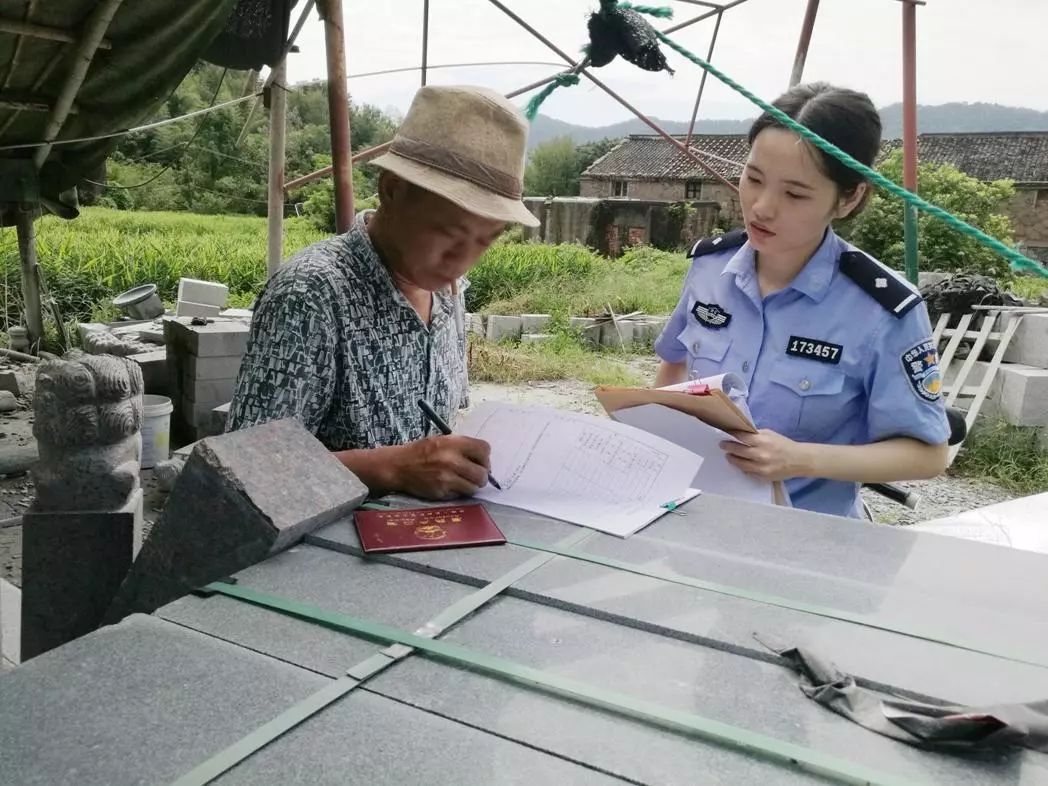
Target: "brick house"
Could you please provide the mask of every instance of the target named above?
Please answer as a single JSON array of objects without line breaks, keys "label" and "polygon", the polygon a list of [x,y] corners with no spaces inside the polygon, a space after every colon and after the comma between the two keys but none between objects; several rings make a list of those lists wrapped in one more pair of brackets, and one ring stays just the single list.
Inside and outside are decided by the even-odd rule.
[{"label": "brick house", "polygon": [[[1015,181],[1017,195],[1004,209],[1012,219],[1016,238],[1029,255],[1048,261],[1048,132],[980,132],[924,134],[919,137],[918,154],[922,162],[951,164],[967,174],[985,181],[1008,179]],[[632,135],[587,169],[581,176],[581,196],[675,201],[685,199],[715,200],[721,207],[721,222],[728,226],[741,224],[741,214],[736,194],[704,169],[687,158],[661,137],[653,135]],[[692,139],[696,151],[722,176],[737,185],[748,152],[745,135],[696,135]],[[901,140],[894,139],[883,142],[882,156],[900,147]]]}]

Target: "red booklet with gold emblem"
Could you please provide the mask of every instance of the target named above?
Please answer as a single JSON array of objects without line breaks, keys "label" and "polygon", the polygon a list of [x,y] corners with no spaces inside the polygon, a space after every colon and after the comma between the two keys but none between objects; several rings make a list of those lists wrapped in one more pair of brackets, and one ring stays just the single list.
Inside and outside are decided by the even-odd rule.
[{"label": "red booklet with gold emblem", "polygon": [[359,510],[354,513],[355,525],[364,551],[377,553],[503,544],[506,538],[481,504],[470,504],[423,508],[376,510]]}]

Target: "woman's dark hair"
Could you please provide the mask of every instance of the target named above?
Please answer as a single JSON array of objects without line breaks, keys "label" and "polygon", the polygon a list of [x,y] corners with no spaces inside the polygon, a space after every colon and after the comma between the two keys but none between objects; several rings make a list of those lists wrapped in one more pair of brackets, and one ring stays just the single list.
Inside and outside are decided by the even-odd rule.
[{"label": "woman's dark hair", "polygon": [[[882,126],[879,114],[868,95],[822,82],[797,85],[778,98],[773,105],[791,118],[833,144],[866,166],[872,166],[880,150]],[[837,185],[843,197],[850,195],[865,178],[823,151],[811,146],[820,169]],[[760,132],[768,128],[784,128],[783,124],[767,113],[763,113],[754,123],[749,131],[748,140],[751,146]],[[865,199],[852,211],[851,217],[860,212],[865,205]]]}]

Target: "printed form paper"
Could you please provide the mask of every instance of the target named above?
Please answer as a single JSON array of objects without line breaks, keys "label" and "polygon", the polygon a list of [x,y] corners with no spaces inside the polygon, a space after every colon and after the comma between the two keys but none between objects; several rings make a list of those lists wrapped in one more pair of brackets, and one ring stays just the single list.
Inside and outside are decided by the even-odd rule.
[{"label": "printed form paper", "polygon": [[631,535],[667,512],[666,504],[690,499],[698,493],[689,487],[704,459],[661,437],[603,418],[543,408],[516,406],[487,402],[477,406],[458,427],[456,432],[487,441],[491,446],[491,472],[503,488],[485,487],[475,494],[481,499],[538,513],[623,537]]},{"label": "printed form paper", "polygon": [[669,407],[656,404],[647,404],[616,411],[610,415],[615,420],[662,437],[705,458],[690,485],[707,492],[768,504],[776,503],[773,483],[756,479],[730,464],[719,443],[723,441],[733,441],[733,436],[703,422],[697,418]]}]

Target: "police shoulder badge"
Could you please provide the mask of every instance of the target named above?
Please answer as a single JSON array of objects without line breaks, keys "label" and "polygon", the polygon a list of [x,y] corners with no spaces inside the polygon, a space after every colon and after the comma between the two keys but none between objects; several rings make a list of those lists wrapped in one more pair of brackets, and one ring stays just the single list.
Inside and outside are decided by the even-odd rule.
[{"label": "police shoulder badge", "polygon": [[726,326],[731,321],[731,314],[725,311],[719,305],[711,303],[704,303],[697,301],[693,305],[691,312],[697,321],[706,326],[712,328],[721,328]]},{"label": "police shoulder badge", "polygon": [[908,379],[915,393],[922,399],[932,402],[941,399],[942,382],[936,345],[934,341],[928,340],[920,343],[903,353],[901,360]]}]

